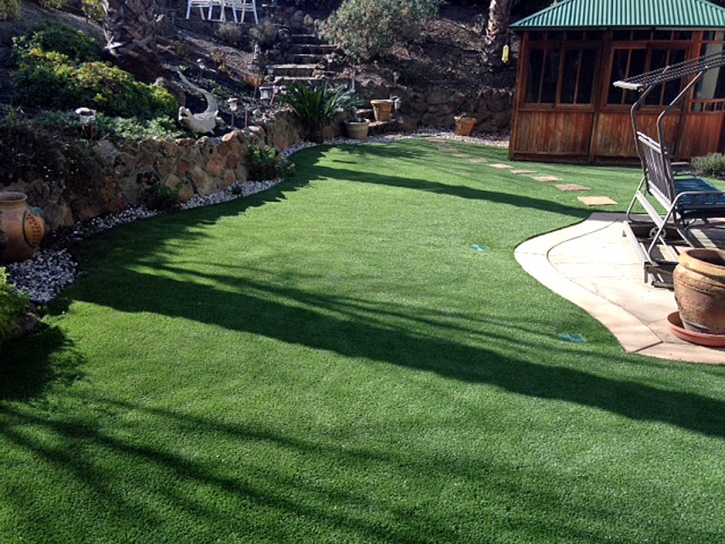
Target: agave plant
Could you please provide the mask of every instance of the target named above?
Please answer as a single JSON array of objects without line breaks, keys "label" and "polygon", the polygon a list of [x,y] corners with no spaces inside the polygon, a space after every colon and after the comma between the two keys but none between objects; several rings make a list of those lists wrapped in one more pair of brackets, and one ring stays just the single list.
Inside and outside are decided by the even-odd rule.
[{"label": "agave plant", "polygon": [[342,85],[332,90],[327,81],[322,85],[314,86],[297,83],[291,84],[286,93],[281,94],[279,98],[282,102],[288,104],[299,118],[308,132],[308,136],[314,141],[322,141],[322,130],[326,125],[330,124],[337,114],[347,111],[353,110],[363,103],[348,86]]}]

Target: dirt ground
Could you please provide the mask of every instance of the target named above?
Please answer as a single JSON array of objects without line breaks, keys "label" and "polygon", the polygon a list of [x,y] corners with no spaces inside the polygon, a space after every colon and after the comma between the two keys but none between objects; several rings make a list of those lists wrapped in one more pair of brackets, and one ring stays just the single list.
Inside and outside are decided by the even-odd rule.
[{"label": "dirt ground", "polygon": [[[388,57],[357,67],[359,77],[390,83],[396,82],[412,90],[424,92],[441,86],[462,91],[475,91],[484,86],[500,88],[512,88],[515,81],[515,60],[508,68],[496,73],[489,73],[481,63],[481,51],[485,26],[485,13],[477,6],[463,6],[444,3],[438,18],[426,26],[424,40],[417,44],[395,46]],[[252,94],[255,69],[249,39],[239,45],[230,45],[219,38],[218,27],[209,23],[184,19],[185,2],[171,0],[167,3],[171,9],[159,26],[158,50],[169,78],[179,66],[187,66],[192,80],[201,75],[222,94],[235,95]],[[9,34],[20,29],[27,29],[35,21],[48,16],[61,19],[102,40],[103,30],[73,11],[49,12],[32,3],[24,2],[23,17],[20,21],[0,23],[0,72],[0,103],[11,100],[9,77],[11,69],[9,54]],[[316,18],[325,18],[329,13],[328,9],[309,14]],[[198,67],[201,58],[205,69],[202,73]]]}]

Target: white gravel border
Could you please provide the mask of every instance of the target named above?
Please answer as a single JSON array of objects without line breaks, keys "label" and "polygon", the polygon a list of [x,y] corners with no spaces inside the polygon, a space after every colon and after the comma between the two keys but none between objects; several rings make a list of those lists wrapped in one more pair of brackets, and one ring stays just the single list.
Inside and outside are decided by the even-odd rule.
[{"label": "white gravel border", "polygon": [[[58,296],[62,290],[71,285],[80,273],[78,264],[67,249],[40,248],[31,259],[8,266],[8,282],[24,293],[36,304],[45,305]],[[388,143],[418,137],[433,137],[497,147],[508,147],[508,134],[490,135],[479,137],[461,137],[443,129],[427,129],[416,133],[404,134],[388,134],[370,137],[366,140],[359,140],[340,137],[326,141],[323,145],[357,145],[375,143]],[[143,206],[132,206],[117,213],[93,219],[84,223],[77,223],[64,232],[64,237],[68,243],[79,241],[97,233],[161,213]],[[280,183],[281,179],[258,182],[249,181],[236,183],[229,187],[203,196],[196,196],[182,204],[182,210],[217,204],[249,196],[266,190]],[[295,153],[301,150],[319,145],[308,141],[303,141],[279,153],[286,161]]]}]

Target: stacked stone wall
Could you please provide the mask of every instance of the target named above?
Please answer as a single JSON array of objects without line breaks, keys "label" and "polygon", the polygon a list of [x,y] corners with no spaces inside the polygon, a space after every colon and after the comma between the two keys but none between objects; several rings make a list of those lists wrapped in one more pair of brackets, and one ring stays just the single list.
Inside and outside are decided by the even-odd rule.
[{"label": "stacked stone wall", "polygon": [[[182,201],[223,189],[248,179],[247,152],[250,145],[260,149],[266,146],[282,151],[300,142],[304,134],[303,128],[291,111],[281,111],[254,126],[230,131],[219,137],[203,136],[197,139],[125,141],[117,143],[107,140],[96,142],[93,149],[101,179],[94,181],[58,179],[50,173],[29,173],[21,179],[0,180],[0,190],[12,190],[27,193],[30,204],[41,208],[49,230],[54,230],[143,203],[151,187],[158,184],[177,190]],[[458,92],[437,91],[426,95],[413,93],[403,97],[397,128],[411,132],[427,126],[446,128],[454,126],[453,116],[468,112],[477,118],[475,133],[498,132],[509,128],[511,119],[511,92],[485,88],[474,97]],[[327,138],[340,135],[342,127],[340,123],[324,131]]]}]

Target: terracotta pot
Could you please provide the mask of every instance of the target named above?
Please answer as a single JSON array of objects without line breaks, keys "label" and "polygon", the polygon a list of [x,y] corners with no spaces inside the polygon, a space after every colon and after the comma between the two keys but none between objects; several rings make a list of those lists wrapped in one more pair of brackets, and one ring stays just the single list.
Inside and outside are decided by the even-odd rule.
[{"label": "terracotta pot", "polygon": [[387,122],[390,120],[390,116],[394,106],[394,101],[389,99],[380,99],[378,100],[371,100],[370,104],[371,103],[376,121],[381,122]]},{"label": "terracotta pot", "polygon": [[677,303],[680,316],[685,329],[691,331],[710,334],[725,334],[725,251],[716,249],[690,249],[683,252],[679,257],[673,276],[675,298]]},{"label": "terracotta pot", "polygon": [[354,139],[362,140],[366,140],[368,136],[369,128],[369,121],[354,121],[346,120],[344,123],[346,132],[349,138]]},{"label": "terracotta pot", "polygon": [[454,118],[456,124],[455,133],[461,136],[470,136],[476,123],[476,119],[471,117],[458,116]]},{"label": "terracotta pot", "polygon": [[32,208],[27,205],[27,196],[22,192],[0,192],[0,263],[8,263],[25,260],[33,256],[41,242],[45,231],[45,224],[37,208]]}]

